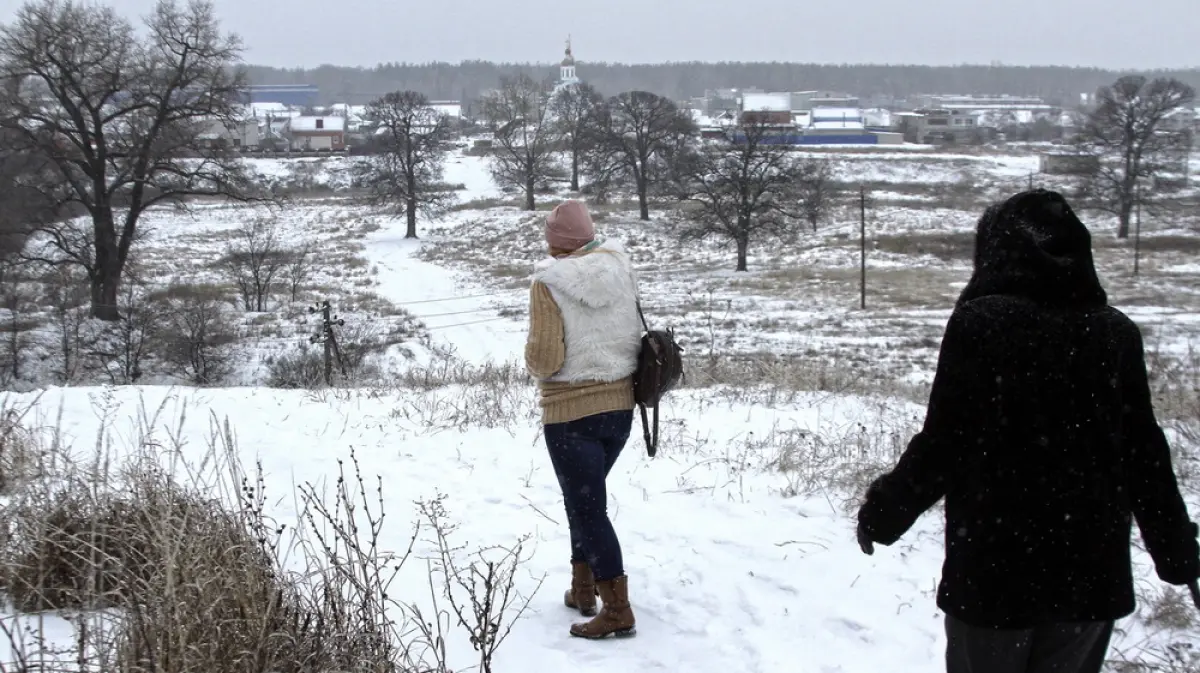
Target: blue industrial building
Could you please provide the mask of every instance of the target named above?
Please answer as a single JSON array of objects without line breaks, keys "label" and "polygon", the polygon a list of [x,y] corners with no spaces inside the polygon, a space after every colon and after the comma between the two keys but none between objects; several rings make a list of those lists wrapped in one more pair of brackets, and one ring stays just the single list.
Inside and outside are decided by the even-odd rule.
[{"label": "blue industrial building", "polygon": [[302,107],[315,106],[319,96],[319,90],[316,85],[302,84],[272,84],[270,85],[252,85],[247,88],[246,92],[249,103],[277,103],[291,106]]}]

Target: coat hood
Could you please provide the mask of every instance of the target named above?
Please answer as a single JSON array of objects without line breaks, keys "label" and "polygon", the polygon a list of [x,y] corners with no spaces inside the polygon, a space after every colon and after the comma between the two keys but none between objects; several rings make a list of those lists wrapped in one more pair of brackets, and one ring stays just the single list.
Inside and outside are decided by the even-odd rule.
[{"label": "coat hood", "polygon": [[1089,232],[1062,195],[1056,192],[1039,189],[1020,193],[988,208],[977,224],[973,275],[957,301],[959,305],[988,295],[1010,295],[1024,297],[1046,305],[1074,308],[1093,308],[1107,305],[1107,296],[1095,272]]},{"label": "coat hood", "polygon": [[570,298],[592,308],[601,308],[619,302],[633,302],[636,298],[636,290],[632,281],[632,265],[622,245],[615,241],[602,241],[586,251],[559,258],[552,258],[541,261],[535,267],[535,279]]}]

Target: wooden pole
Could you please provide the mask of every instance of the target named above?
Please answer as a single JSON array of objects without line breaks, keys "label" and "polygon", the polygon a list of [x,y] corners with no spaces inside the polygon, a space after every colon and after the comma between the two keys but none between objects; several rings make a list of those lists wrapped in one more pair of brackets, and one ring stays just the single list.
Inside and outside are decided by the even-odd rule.
[{"label": "wooden pole", "polygon": [[322,302],[322,322],[324,379],[327,386],[332,386],[333,358],[332,327],[331,320],[331,309],[330,304],[327,300]]},{"label": "wooden pole", "polygon": [[866,213],[865,186],[860,185],[860,309],[866,310],[866,239],[865,235]]},{"label": "wooden pole", "polygon": [[1134,255],[1134,276],[1138,276],[1140,268],[1140,234],[1142,218],[1142,196],[1143,194],[1141,185],[1139,184],[1136,191],[1137,198],[1136,205],[1135,228]]}]

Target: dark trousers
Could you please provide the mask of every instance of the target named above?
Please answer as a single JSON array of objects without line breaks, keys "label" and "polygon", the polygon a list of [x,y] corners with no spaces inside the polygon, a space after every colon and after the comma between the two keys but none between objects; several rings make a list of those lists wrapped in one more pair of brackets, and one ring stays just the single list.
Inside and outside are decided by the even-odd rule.
[{"label": "dark trousers", "polygon": [[947,639],[946,664],[947,673],[1100,673],[1113,629],[1113,622],[1060,623],[1019,630],[1001,630],[969,626],[947,614],[945,621]]},{"label": "dark trousers", "polygon": [[632,428],[633,412],[629,410],[598,414],[570,422],[544,425],[544,434],[552,463],[563,494],[572,547],[571,562],[587,561],[597,581],[611,580],[624,574],[622,555],[620,545],[607,513],[607,493],[605,479],[626,444]]}]

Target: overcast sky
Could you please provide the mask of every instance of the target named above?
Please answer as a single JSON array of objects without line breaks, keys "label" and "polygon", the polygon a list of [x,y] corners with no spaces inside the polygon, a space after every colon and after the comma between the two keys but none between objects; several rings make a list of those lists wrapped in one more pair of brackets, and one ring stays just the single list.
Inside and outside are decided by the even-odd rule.
[{"label": "overcast sky", "polygon": [[[569,32],[579,60],[636,63],[697,60],[950,64],[975,63],[1090,65],[1115,68],[1200,67],[1200,0],[1007,0],[993,3],[968,0],[847,0],[808,3],[795,0],[595,0],[575,3],[569,0],[214,0],[226,28],[243,36],[247,62],[274,66],[369,65],[391,61],[407,62],[482,60],[550,63],[559,60]],[[107,0],[123,12],[142,16],[155,0]],[[0,21],[10,18],[20,0],[0,0]]]}]

